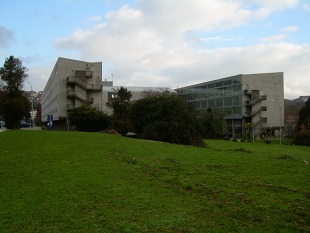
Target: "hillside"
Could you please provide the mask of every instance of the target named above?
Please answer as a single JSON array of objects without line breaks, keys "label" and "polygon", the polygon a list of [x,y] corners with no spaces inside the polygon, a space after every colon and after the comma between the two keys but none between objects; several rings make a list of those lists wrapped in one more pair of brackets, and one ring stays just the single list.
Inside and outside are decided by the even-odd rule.
[{"label": "hillside", "polygon": [[118,136],[96,133],[36,131],[12,131],[0,132],[0,209],[1,217],[0,232],[222,232],[278,232],[306,232],[310,230],[309,199],[310,156],[308,147],[285,145],[280,145],[275,140],[269,146],[261,142],[245,143],[211,140],[207,141],[208,147],[200,148],[127,138]]}]

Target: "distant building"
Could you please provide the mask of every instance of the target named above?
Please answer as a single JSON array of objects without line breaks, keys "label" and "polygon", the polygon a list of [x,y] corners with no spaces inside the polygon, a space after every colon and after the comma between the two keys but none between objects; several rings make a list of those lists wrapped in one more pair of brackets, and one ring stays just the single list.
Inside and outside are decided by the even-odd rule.
[{"label": "distant building", "polygon": [[242,137],[244,132],[244,126],[246,122],[252,122],[254,125],[253,130],[256,138],[267,133],[267,129],[272,129],[276,131],[275,133],[279,135],[279,130],[284,124],[284,95],[283,72],[277,73],[243,74],[184,87],[177,89],[177,92],[183,96],[188,105],[199,111],[215,108],[220,109],[226,113],[226,119],[228,124],[229,136],[234,137]]},{"label": "distant building", "polygon": [[[133,101],[140,100],[138,99],[144,98],[147,92],[165,92],[167,91],[172,92],[176,92],[175,91],[167,87],[144,87],[126,86],[122,86],[122,87],[126,88],[127,90],[131,92],[132,96],[130,100]],[[109,99],[113,97],[116,92],[121,86],[117,86],[113,86],[113,82],[111,81],[104,81],[103,84],[102,100],[103,104],[102,109],[105,113],[112,114],[112,109],[109,109],[105,104]]]},{"label": "distant building", "polygon": [[38,93],[34,91],[24,91],[24,94],[25,96],[31,104],[31,108],[30,113],[31,119],[35,119],[37,114],[38,99]]}]

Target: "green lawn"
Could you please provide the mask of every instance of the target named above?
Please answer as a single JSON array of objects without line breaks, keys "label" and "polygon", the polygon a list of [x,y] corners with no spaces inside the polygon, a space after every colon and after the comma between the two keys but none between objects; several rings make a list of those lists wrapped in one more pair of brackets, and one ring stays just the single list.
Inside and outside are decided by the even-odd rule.
[{"label": "green lawn", "polygon": [[96,133],[10,130],[0,133],[0,232],[310,232],[310,166],[305,161],[310,162],[310,147],[273,144],[267,145],[262,142],[246,143],[212,140],[207,140],[208,148],[199,148],[126,138],[118,136]]}]

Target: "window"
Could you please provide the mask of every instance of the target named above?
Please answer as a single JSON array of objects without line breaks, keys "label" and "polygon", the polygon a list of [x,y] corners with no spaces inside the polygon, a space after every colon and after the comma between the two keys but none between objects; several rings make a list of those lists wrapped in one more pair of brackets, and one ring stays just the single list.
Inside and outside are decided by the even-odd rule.
[{"label": "window", "polygon": [[223,105],[223,99],[216,99],[216,107],[222,107]]},{"label": "window", "polygon": [[208,84],[208,87],[209,89],[214,87],[214,84]]},{"label": "window", "polygon": [[262,106],[261,109],[263,111],[267,111],[267,107],[266,106]]},{"label": "window", "polygon": [[108,92],[108,99],[114,98],[114,96],[115,92]]},{"label": "window", "polygon": [[201,108],[206,109],[208,106],[208,101],[201,101]]},{"label": "window", "polygon": [[225,96],[230,95],[232,95],[232,87],[226,87],[224,91]]},{"label": "window", "polygon": [[230,108],[224,108],[223,110],[226,115],[232,115],[232,109]]},{"label": "window", "polygon": [[215,89],[214,92],[215,97],[218,97],[223,96],[223,90],[221,89]]},{"label": "window", "polygon": [[262,117],[261,120],[261,122],[267,122],[267,118],[266,117]]},{"label": "window", "polygon": [[225,98],[224,101],[224,106],[232,106],[232,98]]},{"label": "window", "polygon": [[234,107],[233,110],[233,115],[241,115],[241,107]]},{"label": "window", "polygon": [[210,90],[208,93],[208,97],[211,98],[215,97],[214,96],[214,90]]},{"label": "window", "polygon": [[240,94],[241,92],[241,84],[233,86],[233,94]]},{"label": "window", "polygon": [[236,105],[241,105],[240,97],[239,96],[235,96],[231,99],[233,99],[233,103],[231,103],[235,106]]},{"label": "window", "polygon": [[215,107],[214,100],[209,100],[208,103],[208,107],[211,108]]}]

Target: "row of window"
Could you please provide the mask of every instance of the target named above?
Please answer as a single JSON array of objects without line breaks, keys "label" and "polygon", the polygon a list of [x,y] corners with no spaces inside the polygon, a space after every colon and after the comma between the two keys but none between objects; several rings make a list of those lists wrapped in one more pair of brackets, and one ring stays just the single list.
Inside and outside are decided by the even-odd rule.
[{"label": "row of window", "polygon": [[212,99],[200,101],[195,101],[194,104],[196,109],[200,109],[215,108],[229,107],[236,106],[241,106],[241,96],[235,96],[231,97],[221,98],[216,99]]},{"label": "row of window", "polygon": [[240,95],[241,93],[241,85],[236,85],[232,86],[220,88],[209,90],[191,90],[194,92],[184,95],[184,96],[186,100],[204,99],[213,98],[227,96],[236,95]]},{"label": "row of window", "polygon": [[229,79],[231,80],[220,81],[207,84],[203,84],[199,86],[198,86],[194,88],[203,89],[211,89],[220,87],[225,86],[229,86],[235,84],[239,84],[241,83],[239,79]]}]

